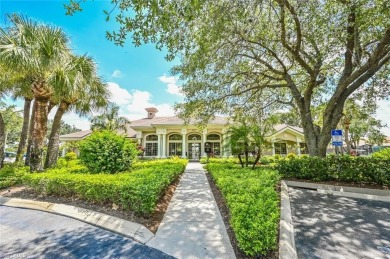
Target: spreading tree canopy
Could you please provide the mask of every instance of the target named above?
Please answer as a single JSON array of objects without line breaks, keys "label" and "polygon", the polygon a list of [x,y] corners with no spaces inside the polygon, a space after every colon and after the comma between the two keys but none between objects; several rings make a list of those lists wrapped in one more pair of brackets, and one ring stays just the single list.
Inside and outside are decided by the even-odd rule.
[{"label": "spreading tree canopy", "polygon": [[[180,58],[180,64],[173,68],[173,73],[177,73],[184,82],[183,91],[186,96],[186,103],[178,107],[182,115],[189,117],[201,117],[206,119],[217,111],[226,111],[235,104],[255,102],[261,105],[271,99],[287,105],[293,105],[298,109],[310,155],[324,156],[330,139],[330,131],[336,127],[342,116],[345,102],[354,94],[362,94],[373,99],[389,96],[390,24],[390,2],[386,0],[327,0],[323,1],[309,0],[247,0],[243,1],[227,0],[208,1],[204,0],[178,0],[174,1],[158,0],[113,0],[114,8],[106,12],[109,17],[114,16],[121,26],[118,31],[108,32],[106,37],[123,46],[129,32],[136,46],[151,41],[159,48],[165,47],[168,51],[167,59]],[[323,113],[320,120],[314,120],[313,110],[319,105],[323,105]],[[80,2],[71,2],[67,7],[69,15],[80,9]],[[268,99],[260,98],[258,92],[265,88],[273,93]]]}]

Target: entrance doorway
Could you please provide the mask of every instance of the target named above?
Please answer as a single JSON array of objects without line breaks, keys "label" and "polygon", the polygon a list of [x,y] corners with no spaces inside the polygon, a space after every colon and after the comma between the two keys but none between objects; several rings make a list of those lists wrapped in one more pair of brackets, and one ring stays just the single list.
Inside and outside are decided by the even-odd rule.
[{"label": "entrance doorway", "polygon": [[188,158],[191,160],[198,160],[200,159],[201,151],[201,143],[189,143],[188,146],[188,150],[189,154]]}]

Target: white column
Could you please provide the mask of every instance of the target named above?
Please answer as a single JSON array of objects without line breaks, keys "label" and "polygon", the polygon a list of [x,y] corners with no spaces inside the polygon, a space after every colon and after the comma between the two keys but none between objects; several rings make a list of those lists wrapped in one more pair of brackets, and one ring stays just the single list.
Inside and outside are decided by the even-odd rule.
[{"label": "white column", "polygon": [[206,156],[205,149],[205,145],[207,134],[207,130],[206,128],[203,132],[202,139],[201,154],[202,157],[205,157]]},{"label": "white column", "polygon": [[165,158],[166,158],[166,148],[167,150],[166,145],[166,134],[162,134],[162,139],[163,137],[162,142],[163,142],[162,145],[162,157]]},{"label": "white column", "polygon": [[301,155],[300,144],[300,142],[297,142],[297,155]]},{"label": "white column", "polygon": [[67,149],[66,151],[66,147],[64,147],[62,151],[62,157],[65,157],[66,153]]},{"label": "white column", "polygon": [[272,155],[275,155],[275,146],[273,141],[272,144]]},{"label": "white column", "polygon": [[182,136],[182,158],[186,158],[186,136],[184,133]]},{"label": "white column", "polygon": [[186,135],[187,133],[187,129],[183,128],[181,131],[182,137],[182,158],[186,158],[187,156],[186,157],[187,144],[186,139],[187,139]]},{"label": "white column", "polygon": [[158,143],[157,152],[157,156],[158,158],[161,157],[161,134],[158,134]]}]

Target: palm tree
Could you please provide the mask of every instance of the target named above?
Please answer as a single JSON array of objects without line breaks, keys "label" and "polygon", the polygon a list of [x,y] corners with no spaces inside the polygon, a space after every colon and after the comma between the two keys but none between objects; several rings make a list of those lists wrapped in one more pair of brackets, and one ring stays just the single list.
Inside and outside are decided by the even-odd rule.
[{"label": "palm tree", "polygon": [[14,14],[7,17],[12,25],[9,29],[0,29],[1,44],[0,47],[0,60],[7,66],[16,70],[25,71],[34,79],[31,85],[31,90],[33,94],[36,107],[36,111],[33,115],[34,126],[32,132],[32,142],[30,158],[30,167],[31,171],[42,171],[42,165],[43,147],[47,129],[47,120],[49,101],[53,93],[53,72],[58,67],[62,65],[63,61],[70,52],[68,45],[69,41],[64,32],[59,28],[46,25],[42,25]]},{"label": "palm tree", "polygon": [[93,59],[84,55],[85,56],[71,56],[64,66],[59,69],[56,73],[56,86],[58,83],[59,89],[55,93],[55,98],[59,105],[54,118],[49,139],[47,154],[45,162],[45,168],[51,167],[57,161],[59,150],[59,136],[62,116],[72,108],[79,114],[83,116],[91,113],[94,109],[104,107],[107,105],[108,95],[108,91],[105,85],[97,76],[96,66]]},{"label": "palm tree", "polygon": [[[7,94],[11,93],[13,86],[12,82],[15,80],[16,75],[12,70],[8,69],[9,68],[3,65],[5,64],[0,63],[0,71],[3,71],[0,75],[0,98],[2,98]],[[4,159],[4,155],[6,138],[6,127],[4,119],[2,114],[0,111],[0,168],[2,168]],[[0,102],[0,105],[2,105],[2,102]]]},{"label": "palm tree", "polygon": [[238,123],[237,122],[229,127],[227,137],[228,135],[227,141],[227,145],[231,148],[232,154],[237,155],[241,165],[243,169],[244,167],[244,163],[241,156],[243,152],[245,156],[245,164],[247,168],[249,161],[249,153],[251,149],[251,143],[252,145],[251,136],[251,132],[252,128],[243,120]]},{"label": "palm tree", "polygon": [[91,118],[91,129],[94,130],[102,130],[117,131],[121,131],[125,132],[127,131],[126,126],[130,123],[125,117],[119,116],[119,106],[113,103],[109,103],[107,107],[101,115],[98,115]]}]

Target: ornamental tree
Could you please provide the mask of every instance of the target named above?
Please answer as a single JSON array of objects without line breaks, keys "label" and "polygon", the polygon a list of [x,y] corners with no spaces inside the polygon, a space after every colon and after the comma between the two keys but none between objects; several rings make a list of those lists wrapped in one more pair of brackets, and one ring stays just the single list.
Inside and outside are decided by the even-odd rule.
[{"label": "ornamental tree", "polygon": [[[390,4],[388,0],[344,0],[308,1],[290,0],[258,1],[252,0],[242,1],[224,0],[226,1],[186,0],[169,1],[153,0],[113,0],[114,9],[106,12],[108,16],[115,15],[115,19],[120,25],[120,30],[107,33],[107,37],[120,45],[124,44],[129,32],[135,45],[152,42],[159,48],[167,47],[169,61],[178,56],[180,62],[172,71],[180,76],[184,83],[182,90],[186,97],[186,103],[178,107],[182,116],[201,118],[205,121],[216,112],[225,112],[236,103],[254,102],[260,105],[267,100],[261,99],[257,94],[262,88],[274,91],[272,98],[284,104],[297,107],[305,134],[305,138],[310,155],[325,156],[326,148],[330,141],[330,131],[336,127],[343,113],[344,104],[354,93],[359,92],[373,99],[389,96],[390,24]],[[319,104],[324,106],[322,118],[316,121],[312,112]],[[71,1],[67,8],[70,14],[80,9],[80,2]]]}]

